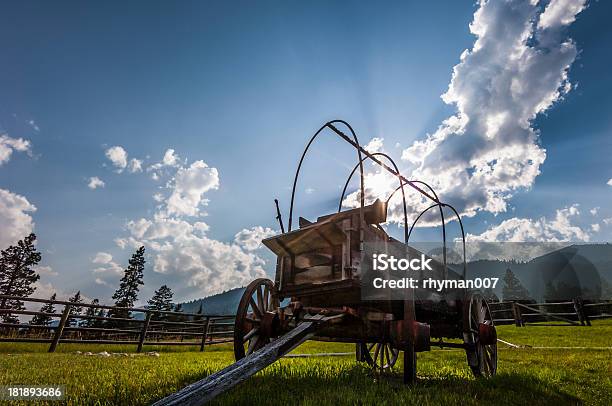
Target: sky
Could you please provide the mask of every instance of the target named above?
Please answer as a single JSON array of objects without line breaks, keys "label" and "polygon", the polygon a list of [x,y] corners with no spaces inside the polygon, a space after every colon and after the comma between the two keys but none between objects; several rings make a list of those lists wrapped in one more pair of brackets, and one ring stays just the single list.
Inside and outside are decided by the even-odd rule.
[{"label": "sky", "polygon": [[[431,2],[149,2],[34,2],[4,3],[0,19],[0,249],[35,231],[43,258],[39,267],[41,277],[34,297],[65,297],[80,289],[85,296],[109,303],[127,261],[138,245],[147,247],[147,263],[141,304],[162,284],[172,287],[178,300],[190,300],[247,284],[256,277],[274,275],[274,259],[259,240],[279,232],[273,199],[277,197],[286,223],[294,173],[300,156],[311,135],[329,119],[348,120],[367,149],[391,155],[407,177],[432,183],[443,200],[458,208],[471,240],[608,242],[612,236],[612,170],[609,158],[612,152],[612,79],[610,75],[612,31],[607,20],[612,8],[610,2],[553,0],[549,1]],[[336,211],[341,188],[355,163],[355,152],[330,133],[318,138],[308,154],[298,181],[295,215],[311,219]],[[367,164],[366,200],[387,196],[398,180]],[[433,213],[419,224],[414,239],[437,242],[441,230]],[[388,231],[397,238],[403,234],[399,198],[391,201]],[[413,220],[427,202],[408,192],[409,214]],[[355,178],[343,206],[353,208],[358,200]],[[456,221],[447,225],[452,238],[459,236]]]}]

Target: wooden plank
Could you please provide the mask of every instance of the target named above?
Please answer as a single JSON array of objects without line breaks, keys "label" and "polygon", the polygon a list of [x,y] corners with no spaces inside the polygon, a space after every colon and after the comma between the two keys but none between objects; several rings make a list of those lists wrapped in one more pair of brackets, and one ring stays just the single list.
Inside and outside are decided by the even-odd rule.
[{"label": "wooden plank", "polygon": [[55,331],[53,339],[49,348],[47,352],[54,352],[58,344],[62,334],[67,321],[70,315],[71,304],[66,304],[59,323],[58,327]]},{"label": "wooden plank", "polygon": [[553,314],[539,310],[534,308],[517,302],[516,305],[527,309],[532,311],[542,313],[542,315],[545,315],[551,318],[559,320],[564,321],[573,325],[579,325],[579,324],[573,321],[563,317],[557,316]]},{"label": "wooden plank", "polygon": [[317,321],[303,322],[288,333],[280,337],[271,343],[218,372],[190,385],[171,395],[156,402],[153,406],[186,405],[191,406],[202,405],[235,386],[266,367],[311,337],[325,319],[329,319],[319,315]]},{"label": "wooden plank", "polygon": [[140,353],[142,350],[143,344],[146,337],[149,326],[151,320],[152,314],[151,312],[147,312],[146,318],[144,324],[143,322],[143,327],[141,332],[140,333],[139,341],[138,342],[137,353]]}]

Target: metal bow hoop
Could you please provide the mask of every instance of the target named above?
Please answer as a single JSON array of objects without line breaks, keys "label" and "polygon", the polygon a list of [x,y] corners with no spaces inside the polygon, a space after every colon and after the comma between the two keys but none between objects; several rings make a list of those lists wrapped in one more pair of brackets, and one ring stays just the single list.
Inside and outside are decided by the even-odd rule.
[{"label": "metal bow hoop", "polygon": [[[463,276],[465,280],[467,267],[466,260],[466,253],[464,228],[460,216],[454,207],[448,204],[441,202],[432,187],[423,181],[410,181],[401,174],[397,166],[392,159],[385,154],[379,153],[371,153],[367,151],[360,145],[355,132],[351,126],[344,120],[332,120],[323,125],[311,138],[303,152],[295,174],[292,191],[289,216],[288,231],[291,231],[296,187],[299,174],[305,156],[311,145],[319,134],[326,128],[330,129],[356,149],[358,156],[358,163],[355,168],[359,167],[360,173],[360,215],[362,222],[364,217],[363,213],[365,194],[363,160],[369,159],[376,163],[393,175],[398,177],[400,181],[400,185],[387,200],[387,204],[396,191],[401,188],[404,200],[405,230],[407,229],[407,212],[405,200],[404,186],[408,185],[435,203],[420,213],[405,236],[406,243],[408,243],[412,230],[420,218],[429,210],[434,207],[439,207],[442,220],[444,247],[444,264],[446,268],[446,234],[443,207],[449,207],[454,213],[458,220],[461,229],[463,249]],[[342,132],[333,124],[341,124],[348,128],[351,133],[353,139]],[[392,168],[377,158],[377,155],[386,157],[395,168]],[[343,196],[346,191],[347,185],[356,169],[353,169],[343,191]],[[427,192],[416,184],[424,185],[431,193]]]},{"label": "metal bow hoop", "polygon": [[[443,260],[445,269],[447,264],[446,253],[446,237],[445,220],[444,215],[443,208],[441,204],[436,204],[433,206],[438,206],[440,211],[441,224],[442,228],[443,242]],[[427,183],[423,181],[418,180],[414,180],[411,182],[421,184],[428,188],[435,198],[439,200],[438,196],[434,189]],[[410,229],[410,232],[405,231],[405,243],[408,244],[410,234],[418,218],[417,219]],[[396,192],[401,188],[399,187],[393,191],[387,199],[386,202],[387,205]],[[403,192],[403,183],[402,185],[402,194]],[[405,226],[407,230],[407,225],[405,225]],[[428,208],[426,211],[430,209]]]},{"label": "metal bow hoop", "polygon": [[[295,192],[300,170],[305,156],[311,145],[319,134],[326,128],[330,128],[339,135],[342,134],[341,137],[346,140],[357,149],[359,163],[361,195],[360,200],[360,217],[363,222],[364,215],[363,217],[364,200],[365,196],[363,165],[362,153],[366,152],[360,145],[357,137],[351,126],[346,122],[342,120],[334,120],[325,124],[320,128],[317,131],[311,138],[304,150],[301,157],[295,174],[291,197],[289,217],[288,228],[289,233],[292,229],[293,208],[294,206]],[[347,136],[339,131],[333,124],[338,123],[345,125],[350,131],[353,137],[353,141]]]},{"label": "metal bow hoop", "polygon": [[[409,242],[408,241],[408,229],[407,210],[406,199],[402,179],[398,177],[400,185],[395,191],[399,190],[401,189],[403,201],[404,223],[404,233],[405,243]],[[360,161],[353,169],[349,175],[343,188],[338,208],[338,212],[341,212],[342,203],[344,199],[346,191],[352,177],[359,166],[361,162]],[[373,156],[381,156],[389,160],[397,172],[400,173],[398,167],[394,161],[391,157],[384,153],[378,152],[370,154]],[[365,156],[362,160],[370,159],[370,156]],[[388,198],[385,204],[388,204],[389,200]]]},{"label": "metal bow hoop", "polygon": [[[456,209],[452,205],[440,202],[432,205],[423,210],[415,220],[410,228],[408,235],[408,241],[415,226],[422,216],[431,209],[435,207],[440,207],[441,213],[443,207],[447,207],[451,209],[454,213],[459,223],[461,231],[462,238],[463,258],[463,279],[467,278],[466,277],[467,271],[466,252],[466,248],[464,228],[462,222],[461,218]],[[443,249],[444,265],[446,269],[446,238],[444,234],[444,245]]]}]

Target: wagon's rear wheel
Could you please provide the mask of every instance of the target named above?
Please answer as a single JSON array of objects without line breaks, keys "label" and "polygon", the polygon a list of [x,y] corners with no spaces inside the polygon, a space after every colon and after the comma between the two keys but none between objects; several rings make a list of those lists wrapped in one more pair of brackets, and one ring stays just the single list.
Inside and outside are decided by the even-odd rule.
[{"label": "wagon's rear wheel", "polygon": [[238,360],[268,344],[272,338],[270,332],[274,328],[273,324],[277,321],[276,311],[280,305],[275,290],[274,284],[270,279],[261,278],[253,281],[247,286],[239,304],[234,327],[234,349],[235,359]]},{"label": "wagon's rear wheel", "polygon": [[466,350],[467,359],[473,373],[477,377],[490,377],[496,374],[497,366],[497,339],[496,332],[491,312],[485,299],[480,294],[475,294],[471,296],[464,313],[469,330],[465,332]]},{"label": "wagon's rear wheel", "polygon": [[397,361],[399,354],[399,350],[391,346],[391,343],[382,343],[363,343],[357,344],[360,346],[360,350],[363,361],[367,362],[371,367],[382,370],[388,370],[392,368]]}]

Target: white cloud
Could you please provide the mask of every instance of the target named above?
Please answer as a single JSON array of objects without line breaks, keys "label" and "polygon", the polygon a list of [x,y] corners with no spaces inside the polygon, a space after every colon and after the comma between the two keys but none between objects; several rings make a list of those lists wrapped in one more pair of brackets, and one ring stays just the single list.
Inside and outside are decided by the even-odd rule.
[{"label": "white cloud", "polygon": [[104,252],[98,252],[92,260],[92,263],[97,264],[107,264],[111,262],[113,258],[111,254]]},{"label": "white cloud", "polygon": [[0,137],[0,166],[8,162],[13,152],[13,151],[24,152],[30,152],[30,148],[31,146],[30,141],[22,138],[13,138],[3,133]]},{"label": "white cloud", "polygon": [[600,207],[595,207],[589,210],[589,211],[592,216],[596,216],[598,214]]},{"label": "white cloud", "polygon": [[[209,226],[196,218],[202,214],[200,208],[209,201],[204,197],[207,192],[219,188],[219,175],[217,169],[209,167],[204,161],[198,160],[189,165],[181,164],[174,150],[167,150],[163,161],[147,169],[154,171],[164,167],[165,173],[172,177],[164,186],[168,193],[155,193],[154,200],[160,203],[153,216],[129,221],[126,225],[127,236],[114,239],[115,244],[122,249],[135,248],[144,245],[152,259],[153,271],[164,275],[169,280],[179,280],[183,283],[173,288],[177,296],[186,300],[200,297],[245,285],[256,278],[265,276],[264,266],[266,262],[254,252],[260,245],[261,239],[274,233],[270,228],[258,227],[243,230],[236,234],[234,241],[227,243],[213,239],[208,234]],[[104,269],[94,270],[99,284],[109,283],[110,279],[100,277],[110,273],[106,264]]]},{"label": "white cloud", "polygon": [[574,22],[577,14],[581,12],[586,7],[586,0],[551,0],[540,17],[538,24],[538,28],[543,29],[550,29],[568,25]]},{"label": "white cloud", "polygon": [[607,181],[607,185],[612,186],[612,178],[611,178]]},{"label": "white cloud", "polygon": [[89,179],[88,188],[94,190],[99,187],[101,188],[105,186],[105,182],[100,179],[101,178],[95,177],[90,177]]},{"label": "white cloud", "polygon": [[262,247],[261,241],[264,239],[278,234],[278,231],[272,229],[267,227],[256,226],[249,229],[244,229],[239,232],[235,235],[234,242],[248,251],[253,251],[258,249]]},{"label": "white cloud", "polygon": [[162,160],[162,164],[165,166],[175,166],[177,165],[179,161],[179,157],[175,154],[175,150],[173,149],[167,149]]},{"label": "white cloud", "polygon": [[106,150],[105,155],[118,170],[119,173],[123,171],[127,167],[128,163],[128,155],[124,148],[120,146],[113,146]]},{"label": "white cloud", "polygon": [[[567,72],[577,56],[576,44],[565,35],[564,29],[584,7],[583,2],[552,2],[544,12],[537,2],[501,1],[481,1],[469,29],[477,37],[471,49],[464,51],[454,69],[448,90],[441,96],[445,103],[456,105],[457,113],[443,121],[434,133],[415,142],[401,153],[407,177],[426,181],[434,187],[443,200],[453,205],[464,216],[474,216],[480,211],[500,213],[507,211],[507,201],[515,194],[532,186],[546,157],[546,152],[539,142],[538,133],[532,126],[533,120],[562,98],[571,88]],[[388,196],[397,186],[397,179],[383,173],[371,175],[365,182],[368,198]],[[413,192],[407,194],[409,210],[413,216],[430,204]],[[398,222],[403,219],[398,192],[390,205],[391,220]],[[355,192],[348,196],[345,205],[354,207],[359,203],[358,196]],[[432,225],[438,220],[433,211],[431,216],[425,216],[422,225]]]},{"label": "white cloud", "polygon": [[142,168],[143,161],[135,158],[134,158],[130,160],[129,169],[129,170],[131,173],[142,172],[143,169]]},{"label": "white cloud", "polygon": [[93,271],[95,283],[99,285],[111,286],[111,285],[116,283],[118,279],[123,275],[124,269],[118,263],[114,262],[111,254],[104,252],[97,252],[92,261],[92,263],[98,265]]},{"label": "white cloud", "polygon": [[39,127],[34,120],[29,120],[28,123],[36,132],[40,132],[40,128]]},{"label": "white cloud", "polygon": [[371,153],[380,152],[382,152],[384,139],[383,138],[373,137],[369,142],[369,143],[364,146],[364,149]]},{"label": "white cloud", "polygon": [[578,226],[572,223],[572,219],[580,215],[577,204],[572,206],[557,210],[554,219],[549,219],[542,217],[538,219],[522,218],[513,218],[505,220],[499,224],[491,227],[479,235],[467,234],[466,240],[471,242],[476,241],[490,242],[495,241],[526,242],[549,242],[572,241],[589,241],[590,237],[589,233]]},{"label": "white cloud", "polygon": [[199,160],[194,162],[187,168],[179,168],[171,183],[173,191],[167,201],[167,214],[194,216],[200,214],[199,206],[208,202],[202,197],[206,191],[219,188],[219,178],[217,169],[209,167],[205,162]]},{"label": "white cloud", "polygon": [[604,224],[608,225],[612,224],[612,217],[608,218],[606,218],[602,220],[604,223]]},{"label": "white cloud", "polygon": [[23,238],[33,231],[34,227],[34,223],[32,218],[29,213],[36,211],[36,207],[29,202],[26,198],[22,196],[0,188],[0,231],[0,249],[3,249]]},{"label": "white cloud", "polygon": [[53,270],[51,266],[39,265],[36,266],[32,268],[40,275],[43,276],[57,276],[58,274],[57,272]]},{"label": "white cloud", "polygon": [[311,194],[315,192],[315,189],[311,187],[307,187],[305,190],[306,195],[307,194]]},{"label": "white cloud", "polygon": [[595,224],[591,224],[591,228],[593,232],[599,232],[600,230],[600,224],[596,223]]}]

